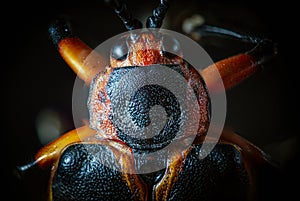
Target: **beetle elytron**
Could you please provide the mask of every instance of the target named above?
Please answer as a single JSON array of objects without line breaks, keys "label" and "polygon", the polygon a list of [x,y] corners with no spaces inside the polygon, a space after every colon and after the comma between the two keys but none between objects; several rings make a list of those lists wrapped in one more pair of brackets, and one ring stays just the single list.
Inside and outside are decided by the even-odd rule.
[{"label": "beetle elytron", "polygon": [[[217,144],[208,156],[203,159],[198,158],[203,140],[206,134],[210,119],[209,108],[209,94],[206,88],[207,83],[213,84],[214,80],[212,71],[216,66],[223,81],[225,89],[231,88],[256,72],[260,64],[264,63],[266,57],[274,55],[272,41],[242,35],[220,28],[205,25],[198,27],[196,31],[207,35],[214,34],[224,35],[257,44],[252,50],[222,60],[204,69],[201,74],[190,65],[179,55],[169,54],[165,48],[160,37],[150,32],[141,35],[133,41],[128,42],[112,48],[110,63],[103,72],[98,72],[95,67],[101,57],[96,57],[88,63],[84,62],[85,58],[93,51],[77,37],[72,34],[67,24],[62,20],[58,20],[50,26],[49,31],[52,39],[63,59],[86,84],[91,86],[88,103],[90,115],[90,124],[68,132],[38,151],[33,163],[19,167],[20,171],[24,171],[34,166],[43,169],[51,169],[51,175],[49,181],[48,200],[58,201],[93,200],[215,200],[219,199],[228,200],[255,200],[260,197],[260,189],[256,187],[260,181],[260,170],[271,165],[263,151],[233,132],[224,130]],[[172,139],[173,125],[164,127],[165,132],[152,140],[134,140],[116,126],[112,114],[114,97],[110,92],[115,81],[134,68],[144,68],[154,64],[167,65],[171,68],[175,67],[191,85],[197,95],[200,110],[199,115],[199,129],[196,137],[190,147],[171,159],[165,169],[145,174],[137,174],[125,172],[105,166],[96,158],[105,152],[116,159],[119,168],[133,168],[134,153],[143,151],[150,152],[162,147]],[[137,97],[138,100],[144,98],[140,105],[131,107],[132,115],[140,125],[146,124],[144,119],[139,119],[139,110],[148,111],[150,107],[156,104],[164,105],[170,119],[174,118],[178,114],[172,108],[176,106],[168,94],[157,92],[158,89],[149,88],[147,96]],[[108,1],[128,30],[142,29],[142,23],[133,18],[122,1]],[[161,0],[158,6],[153,12],[153,16],[147,17],[146,28],[160,28],[170,2],[166,0]],[[159,99],[163,98],[170,99],[167,103]],[[156,94],[155,98],[148,94]],[[92,151],[92,157],[87,150]],[[217,139],[210,139],[212,142]]]}]

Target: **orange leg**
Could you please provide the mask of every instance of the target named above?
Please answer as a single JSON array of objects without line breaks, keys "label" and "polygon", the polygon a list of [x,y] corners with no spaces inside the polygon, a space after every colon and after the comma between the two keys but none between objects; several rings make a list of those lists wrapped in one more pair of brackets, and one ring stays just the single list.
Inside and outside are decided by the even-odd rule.
[{"label": "orange leg", "polygon": [[25,171],[30,168],[36,165],[41,168],[46,168],[50,167],[53,163],[59,156],[61,152],[67,145],[78,142],[83,141],[87,139],[95,136],[96,131],[90,128],[88,124],[77,129],[72,130],[66,133],[54,141],[45,146],[39,150],[35,156],[35,160],[33,162],[20,167],[18,168],[21,172]]},{"label": "orange leg", "polygon": [[[251,76],[259,69],[260,65],[265,63],[269,59],[273,57],[277,54],[276,44],[269,40],[256,38],[244,35],[221,28],[203,25],[199,27],[194,28],[193,32],[199,35],[205,36],[208,35],[226,36],[226,37],[238,39],[245,42],[255,44],[254,48],[248,52],[235,55],[217,62],[205,68],[201,73],[209,89],[212,89],[212,92],[218,92],[222,86],[218,79],[221,78],[224,86],[224,90],[228,90],[237,85]],[[219,139],[219,143],[231,144],[237,148],[241,154],[244,160],[245,167],[249,175],[251,187],[254,192],[256,183],[255,179],[261,167],[272,165],[274,165],[263,151],[245,139],[229,129],[224,129]],[[204,140],[200,138],[197,140],[201,143]],[[210,141],[214,141],[217,139],[207,139]]]},{"label": "orange leg", "polygon": [[214,92],[218,91],[220,86],[219,82],[217,79],[221,77],[225,90],[229,89],[235,86],[252,75],[257,71],[257,67],[258,65],[254,57],[247,54],[238,54],[215,63],[215,64],[209,66],[202,71],[202,75],[209,89],[213,89]]},{"label": "orange leg", "polygon": [[235,55],[217,62],[215,64],[211,65],[204,69],[201,73],[209,89],[213,89],[213,92],[217,92],[222,87],[223,87],[218,79],[221,77],[225,90],[227,90],[237,85],[252,75],[258,70],[260,65],[265,63],[269,59],[277,54],[276,44],[271,41],[267,39],[262,39],[240,34],[232,31],[217,27],[210,26],[206,25],[201,26],[193,28],[195,29],[189,34],[193,35],[194,34],[204,36],[208,36],[215,35],[219,37],[225,37],[230,38],[237,39],[243,42],[249,43],[255,45],[253,49],[248,52]]},{"label": "orange leg", "polygon": [[[102,59],[100,55],[95,52],[78,38],[73,36],[70,29],[64,21],[57,21],[49,27],[50,35],[60,54],[73,71],[88,85],[90,84],[93,78],[98,72]],[[50,167],[53,163],[59,156],[61,152],[67,145],[78,142],[83,141],[89,138],[94,137],[96,131],[90,128],[89,125],[81,127],[77,129],[72,130],[66,133],[54,141],[45,146],[39,150],[35,156],[35,160],[31,163],[18,167],[19,171],[23,172],[32,167],[36,165],[41,168],[46,168]]]},{"label": "orange leg", "polygon": [[58,21],[52,24],[49,29],[50,35],[54,43],[57,47],[60,54],[64,60],[75,73],[88,85],[89,85],[96,74],[104,69],[103,63],[104,59],[101,55],[94,51],[87,45],[78,38],[73,36],[70,29],[64,21]]},{"label": "orange leg", "polygon": [[[56,46],[60,54],[64,60],[75,73],[88,85],[92,82],[92,80],[96,74],[104,69],[102,65],[103,57],[93,50],[87,45],[78,38],[73,36],[68,26],[64,20],[58,20],[49,27],[49,32],[53,42]],[[23,166],[21,166],[17,169],[22,172],[36,165],[41,168],[46,168],[50,167],[53,163],[59,156],[61,152],[67,145],[78,142],[83,141],[87,141],[91,139],[94,139],[96,131],[90,128],[89,125],[88,125],[75,129],[66,133],[54,141],[39,150],[35,156],[35,160],[32,162]]]}]

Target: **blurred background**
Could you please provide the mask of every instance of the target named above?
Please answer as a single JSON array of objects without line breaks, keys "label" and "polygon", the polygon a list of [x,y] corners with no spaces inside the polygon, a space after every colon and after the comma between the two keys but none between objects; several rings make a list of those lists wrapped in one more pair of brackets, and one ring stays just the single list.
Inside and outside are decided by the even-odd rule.
[{"label": "blurred background", "polygon": [[[39,200],[39,197],[34,195],[34,191],[39,191],[38,185],[23,187],[24,183],[13,172],[15,167],[26,163],[31,160],[38,149],[65,132],[74,128],[72,113],[72,91],[76,76],[62,59],[49,39],[47,30],[50,22],[59,16],[64,16],[70,19],[74,33],[89,45],[94,48],[107,39],[126,30],[111,9],[105,6],[104,1],[96,0],[76,2],[68,0],[54,0],[47,2],[8,2],[8,6],[2,6],[3,10],[7,10],[8,14],[1,13],[2,23],[1,27],[3,54],[1,89],[3,93],[2,101],[4,112],[2,123],[1,172],[4,188],[0,188],[9,196],[10,200]],[[268,153],[279,166],[283,173],[283,179],[273,178],[276,185],[280,185],[281,195],[291,201],[297,190],[293,182],[299,178],[299,133],[298,100],[296,96],[299,91],[299,87],[297,70],[298,56],[294,48],[299,37],[294,29],[297,25],[297,16],[293,10],[294,6],[287,1],[281,2],[263,3],[257,0],[247,1],[221,1],[216,0],[188,1],[174,0],[168,12],[163,27],[182,33],[182,24],[185,19],[195,14],[201,15],[207,24],[219,26],[248,34],[269,38],[278,43],[279,53],[277,57],[263,66],[262,70],[238,86],[227,92],[227,110],[226,125],[232,128],[241,135]],[[128,0],[128,7],[132,14],[143,22],[156,6],[158,1]],[[209,41],[209,52],[214,59],[228,56],[232,53],[226,44],[214,44],[214,41]]]}]

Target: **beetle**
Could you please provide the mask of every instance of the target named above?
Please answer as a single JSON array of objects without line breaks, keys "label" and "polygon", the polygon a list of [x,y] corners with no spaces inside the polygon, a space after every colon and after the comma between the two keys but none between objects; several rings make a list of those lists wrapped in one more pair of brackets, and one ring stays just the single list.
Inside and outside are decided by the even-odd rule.
[{"label": "beetle", "polygon": [[[163,44],[163,38],[152,32],[141,33],[137,38],[128,37],[125,42],[112,47],[110,58],[110,65],[101,73],[96,67],[101,59],[101,55],[93,55],[87,64],[84,60],[92,54],[92,49],[71,32],[70,26],[62,20],[58,20],[49,26],[49,32],[53,42],[64,60],[73,70],[90,88],[88,103],[90,115],[90,124],[81,127],[68,132],[39,150],[35,156],[35,162],[19,167],[19,171],[23,172],[35,166],[41,169],[47,169],[51,171],[49,180],[48,199],[53,201],[68,200],[213,200],[221,199],[242,200],[259,200],[260,193],[261,171],[274,165],[263,151],[233,131],[224,129],[219,139],[207,139],[209,143],[218,142],[210,153],[203,160],[197,156],[206,151],[201,149],[210,123],[210,93],[207,89],[207,85],[214,86],[216,68],[220,74],[226,90],[235,86],[255,73],[260,65],[275,54],[273,41],[244,35],[221,28],[205,25],[194,28],[194,32],[203,35],[223,35],[256,44],[254,48],[247,52],[238,54],[219,61],[212,65],[207,67],[200,73],[195,68],[182,58],[181,53],[175,55],[169,52]],[[164,132],[148,140],[131,138],[131,135],[119,128],[113,116],[116,106],[113,100],[117,98],[114,92],[116,85],[120,79],[134,69],[143,68],[158,64],[177,70],[191,86],[196,95],[199,106],[199,128],[191,146],[167,160],[167,164],[165,168],[145,174],[138,173],[137,167],[133,164],[137,153],[149,153],[167,146],[173,139],[178,119],[178,111],[175,98],[167,91],[159,86],[144,88],[143,94],[133,99],[130,107],[131,115],[140,126],[146,126],[148,114],[144,117],[140,115],[141,110],[149,112],[149,108],[155,105],[163,105],[171,123],[164,127]],[[132,17],[123,1],[112,0],[108,2],[129,31],[142,28],[142,22]],[[151,16],[147,18],[146,29],[159,29],[170,4],[168,0],[161,0]],[[107,158],[111,157],[116,160],[117,169],[108,167],[97,159],[103,157],[103,152]],[[127,172],[119,169],[132,170]]]}]

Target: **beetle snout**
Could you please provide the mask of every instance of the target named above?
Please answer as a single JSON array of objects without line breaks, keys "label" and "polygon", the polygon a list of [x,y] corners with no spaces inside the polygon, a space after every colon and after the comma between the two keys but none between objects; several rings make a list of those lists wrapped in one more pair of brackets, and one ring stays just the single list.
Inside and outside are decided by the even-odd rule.
[{"label": "beetle snout", "polygon": [[159,50],[155,49],[141,49],[143,50],[138,50],[133,53],[135,54],[134,56],[136,59],[136,63],[142,66],[148,66],[153,64],[157,64],[161,63],[161,52]]}]

